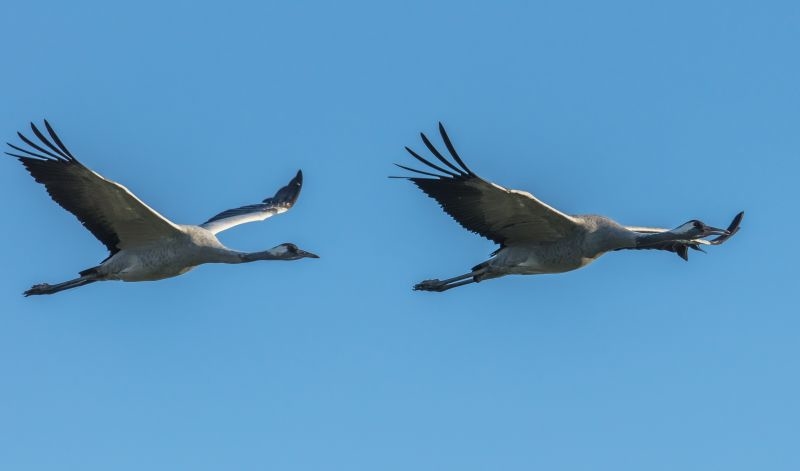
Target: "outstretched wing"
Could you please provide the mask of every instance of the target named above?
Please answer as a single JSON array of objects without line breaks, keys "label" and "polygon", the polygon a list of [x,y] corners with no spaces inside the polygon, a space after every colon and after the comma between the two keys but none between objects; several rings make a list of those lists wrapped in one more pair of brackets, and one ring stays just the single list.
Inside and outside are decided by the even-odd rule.
[{"label": "outstretched wing", "polygon": [[272,216],[286,212],[293,206],[300,194],[303,180],[302,171],[298,170],[296,176],[285,186],[278,190],[273,197],[264,199],[262,203],[249,205],[224,211],[211,218],[200,226],[215,234],[240,224],[264,220]]},{"label": "outstretched wing", "polygon": [[44,185],[53,200],[76,217],[94,236],[106,246],[112,255],[121,249],[135,246],[182,233],[177,226],[141,201],[125,187],[94,172],[78,161],[63,144],[46,119],[44,123],[50,139],[31,122],[31,128],[39,143],[33,141],[21,133],[17,134],[28,148],[21,147],[8,143],[10,147],[20,153],[5,152],[19,160],[36,180]]},{"label": "outstretched wing", "polygon": [[[703,252],[702,245],[719,245],[723,243],[735,234],[739,229],[744,213],[740,211],[733,219],[727,228],[728,234],[722,235],[710,240],[701,239],[697,239],[690,241],[667,241],[662,243],[628,248],[638,250],[646,250],[653,249],[664,250],[675,253],[688,262],[688,250],[691,249]],[[626,229],[636,232],[648,234],[667,232],[670,229],[633,226],[626,226]]]},{"label": "outstretched wing", "polygon": [[424,171],[397,164],[401,168],[427,177],[396,177],[410,180],[429,196],[435,199],[445,211],[463,227],[499,244],[554,241],[563,238],[577,228],[577,223],[573,218],[540,201],[531,194],[523,191],[508,189],[483,179],[471,171],[458,155],[441,123],[439,123],[439,131],[453,161],[448,160],[435,148],[425,134],[420,135],[426,147],[443,166],[438,165],[422,157],[406,146],[408,152],[432,171]]}]

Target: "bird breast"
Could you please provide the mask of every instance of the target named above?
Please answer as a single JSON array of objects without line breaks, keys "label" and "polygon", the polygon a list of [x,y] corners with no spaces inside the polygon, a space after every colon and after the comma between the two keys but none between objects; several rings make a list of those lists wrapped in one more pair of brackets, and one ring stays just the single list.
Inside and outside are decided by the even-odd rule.
[{"label": "bird breast", "polygon": [[509,273],[522,274],[535,274],[558,273],[574,270],[582,267],[594,261],[599,255],[587,255],[576,245],[559,241],[559,242],[520,246],[504,247],[490,263],[493,269]]},{"label": "bird breast", "polygon": [[224,257],[230,254],[214,237],[215,244],[211,244],[201,236],[199,240],[190,233],[188,237],[179,237],[168,239],[163,239],[153,244],[121,250],[102,264],[98,271],[109,279],[117,279],[125,281],[152,281],[177,276],[190,270],[196,266],[204,263],[226,261]]}]

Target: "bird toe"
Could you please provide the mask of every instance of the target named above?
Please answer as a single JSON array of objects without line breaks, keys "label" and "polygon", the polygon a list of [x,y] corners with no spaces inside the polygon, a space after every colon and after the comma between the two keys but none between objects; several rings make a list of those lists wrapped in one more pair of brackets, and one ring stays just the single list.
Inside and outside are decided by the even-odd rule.
[{"label": "bird toe", "polygon": [[414,285],[413,290],[418,291],[438,291],[441,289],[442,285],[441,281],[437,279],[432,279],[430,280],[425,280],[421,282]]},{"label": "bird toe", "polygon": [[51,286],[50,284],[46,283],[42,283],[34,285],[29,289],[22,294],[27,297],[31,295],[40,294],[47,291]]}]

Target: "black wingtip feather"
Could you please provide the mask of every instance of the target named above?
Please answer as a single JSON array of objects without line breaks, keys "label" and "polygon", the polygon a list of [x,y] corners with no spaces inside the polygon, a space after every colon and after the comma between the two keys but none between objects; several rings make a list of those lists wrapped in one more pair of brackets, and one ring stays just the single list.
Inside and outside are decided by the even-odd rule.
[{"label": "black wingtip feather", "polygon": [[[43,160],[54,160],[62,162],[77,162],[77,160],[69,151],[55,132],[47,120],[44,120],[45,126],[50,137],[50,139],[31,121],[30,126],[33,133],[39,141],[38,144],[20,132],[16,132],[19,139],[30,147],[30,149],[24,149],[8,142],[6,144],[10,147],[25,154],[23,156],[6,152],[9,155],[22,159],[29,159],[33,158]],[[31,149],[38,151],[34,153]]]},{"label": "black wingtip feather", "polygon": [[422,140],[425,145],[434,156],[441,162],[454,171],[458,174],[464,174],[463,170],[460,169],[455,166],[446,159],[444,157],[433,145],[424,133],[421,132],[420,135]]},{"label": "black wingtip feather", "polygon": [[11,154],[7,152],[6,153],[14,156],[20,158],[27,158],[29,159],[33,157],[38,159],[49,160],[46,156],[32,152],[28,150],[19,147],[10,143],[7,143],[8,146],[16,150],[24,153],[29,156],[22,156],[15,154]]},{"label": "black wingtip feather", "polygon": [[298,170],[297,174],[291,179],[289,183],[277,191],[274,196],[262,200],[263,203],[274,202],[278,203],[278,202],[287,204],[291,206],[295,203],[299,196],[302,187],[303,179],[302,171]]},{"label": "black wingtip feather", "polygon": [[[448,159],[434,146],[430,140],[424,133],[420,133],[420,137],[427,148],[444,167],[440,166],[425,158],[407,146],[404,147],[406,151],[418,161],[428,167],[442,173],[443,175],[433,173],[415,169],[398,164],[394,164],[399,167],[412,172],[440,179],[466,180],[477,176],[463,162],[453,146],[441,122],[440,121],[439,126],[440,133],[449,153],[453,157],[455,164]],[[407,177],[398,177],[401,178],[409,178]]]},{"label": "black wingtip feather", "polygon": [[[442,176],[437,174],[416,169],[399,164],[395,163],[394,165],[395,165],[405,170],[413,172],[420,174],[429,176],[437,178],[442,178]],[[392,178],[401,178],[410,179],[414,177],[389,177]]]},{"label": "black wingtip feather", "polygon": [[69,156],[65,154],[52,143],[50,141],[32,122],[31,124],[31,128],[39,140],[54,152],[60,156],[59,158],[62,159],[70,160]]},{"label": "black wingtip feather", "polygon": [[[459,177],[460,175],[448,170],[441,167],[433,163],[422,157],[410,148],[405,145],[405,150],[409,153],[415,158],[422,163],[426,165],[443,173],[452,177]],[[439,174],[435,176],[441,177]]]},{"label": "black wingtip feather", "polygon": [[[51,157],[57,160],[63,160],[63,158],[43,148],[29,139],[20,132],[17,132],[18,137],[24,142],[33,148],[41,152],[46,155]],[[31,126],[34,127],[32,123],[31,122]]]},{"label": "black wingtip feather", "polygon": [[288,185],[295,185],[299,187],[302,187],[303,181],[303,175],[302,170],[298,169],[297,173],[296,174],[289,183]]},{"label": "black wingtip feather", "polygon": [[45,118],[43,121],[48,132],[56,144],[66,156],[73,160],[75,160],[74,156],[70,152],[60,139],[57,134],[49,123]]},{"label": "black wingtip feather", "polygon": [[456,151],[441,121],[438,124],[440,133],[445,144],[448,150],[452,156],[461,167],[471,176],[475,176],[474,172],[465,164]]},{"label": "black wingtip feather", "polygon": [[728,234],[719,236],[709,241],[713,245],[717,245],[721,244],[730,238],[734,235],[739,231],[741,222],[743,218],[744,211],[740,211],[733,219],[727,228]]}]

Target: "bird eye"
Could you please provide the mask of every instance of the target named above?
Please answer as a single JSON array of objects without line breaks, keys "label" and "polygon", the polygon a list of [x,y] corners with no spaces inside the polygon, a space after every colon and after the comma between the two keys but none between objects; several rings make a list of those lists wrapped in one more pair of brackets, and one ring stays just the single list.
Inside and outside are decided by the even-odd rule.
[{"label": "bird eye", "polygon": [[697,229],[703,229],[704,225],[702,222],[695,220],[694,223],[694,227]]}]

